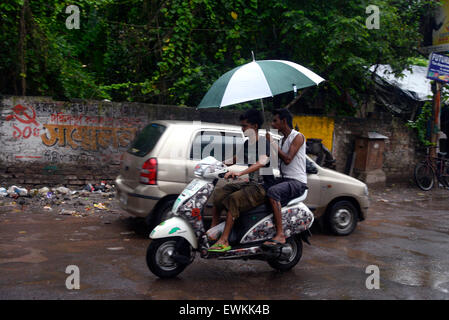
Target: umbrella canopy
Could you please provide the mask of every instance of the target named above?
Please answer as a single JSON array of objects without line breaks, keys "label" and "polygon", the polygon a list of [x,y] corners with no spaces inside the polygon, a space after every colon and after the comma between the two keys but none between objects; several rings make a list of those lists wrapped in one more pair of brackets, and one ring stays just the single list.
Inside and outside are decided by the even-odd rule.
[{"label": "umbrella canopy", "polygon": [[236,68],[224,74],[215,82],[199,104],[198,108],[203,108],[222,107],[244,102],[273,96],[279,94],[316,85],[325,80],[310,70],[298,64],[289,61],[279,60],[262,60],[251,62]]}]

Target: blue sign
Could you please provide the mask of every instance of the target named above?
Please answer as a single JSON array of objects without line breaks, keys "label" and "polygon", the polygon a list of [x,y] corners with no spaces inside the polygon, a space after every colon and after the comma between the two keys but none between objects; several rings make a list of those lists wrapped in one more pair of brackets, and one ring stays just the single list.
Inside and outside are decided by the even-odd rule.
[{"label": "blue sign", "polygon": [[449,83],[449,57],[445,55],[435,53],[431,53],[429,59],[429,64],[427,74],[427,79],[435,80],[440,82]]}]

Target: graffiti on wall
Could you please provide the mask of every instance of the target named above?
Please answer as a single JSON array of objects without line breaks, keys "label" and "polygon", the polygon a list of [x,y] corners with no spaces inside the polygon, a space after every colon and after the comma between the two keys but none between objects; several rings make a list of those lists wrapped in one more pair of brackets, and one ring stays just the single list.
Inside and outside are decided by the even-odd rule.
[{"label": "graffiti on wall", "polygon": [[48,147],[51,147],[57,144],[61,147],[69,146],[73,149],[78,149],[79,147],[84,150],[98,151],[100,147],[105,149],[111,146],[116,149],[128,146],[134,138],[137,128],[118,128],[112,127],[90,126],[60,125],[46,124],[44,126],[47,132],[42,134],[41,137],[43,144]]},{"label": "graffiti on wall", "polygon": [[39,136],[39,124],[36,120],[36,114],[35,110],[31,107],[25,107],[19,104],[12,108],[13,113],[9,115],[4,119],[7,121],[12,121],[16,120],[20,123],[25,125],[25,127],[21,128],[13,124],[13,137],[17,139],[23,138],[24,139],[28,139],[32,135],[36,137]]},{"label": "graffiti on wall", "polygon": [[62,102],[54,103],[34,103],[30,105],[22,102],[2,111],[4,121],[0,122],[0,143],[2,147],[2,156],[0,160],[9,162],[13,159],[43,161],[52,163],[119,164],[121,154],[132,142],[138,130],[145,125],[141,117],[137,116],[136,111],[125,107],[106,108],[96,105],[72,104],[64,106]]}]

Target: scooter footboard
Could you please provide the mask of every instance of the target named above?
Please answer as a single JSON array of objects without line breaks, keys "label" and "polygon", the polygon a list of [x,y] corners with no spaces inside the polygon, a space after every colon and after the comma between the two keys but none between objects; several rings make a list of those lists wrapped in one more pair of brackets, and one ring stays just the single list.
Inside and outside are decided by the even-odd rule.
[{"label": "scooter footboard", "polygon": [[[300,203],[290,207],[286,207],[282,209],[282,222],[284,234],[287,238],[295,234],[298,234],[310,228],[314,220],[313,214],[307,206],[302,203]],[[241,243],[249,243],[269,239],[275,236],[276,232],[275,226],[273,218],[273,213],[260,221],[251,228],[242,238]]]},{"label": "scooter footboard", "polygon": [[150,238],[155,239],[171,237],[182,237],[186,239],[194,249],[198,248],[197,238],[195,237],[195,233],[192,227],[188,222],[183,219],[179,217],[174,217],[162,222],[151,231]]}]

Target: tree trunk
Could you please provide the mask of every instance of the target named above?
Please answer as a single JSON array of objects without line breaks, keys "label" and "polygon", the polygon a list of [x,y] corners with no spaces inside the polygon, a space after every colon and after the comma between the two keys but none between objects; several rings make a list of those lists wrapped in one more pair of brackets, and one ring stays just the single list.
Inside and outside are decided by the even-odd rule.
[{"label": "tree trunk", "polygon": [[25,15],[27,10],[28,4],[28,0],[24,0],[24,3],[21,10],[20,22],[19,45],[18,51],[19,51],[20,76],[21,80],[21,93],[24,97],[26,94],[26,64],[25,60],[26,48],[26,26]]}]

